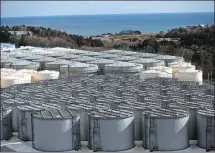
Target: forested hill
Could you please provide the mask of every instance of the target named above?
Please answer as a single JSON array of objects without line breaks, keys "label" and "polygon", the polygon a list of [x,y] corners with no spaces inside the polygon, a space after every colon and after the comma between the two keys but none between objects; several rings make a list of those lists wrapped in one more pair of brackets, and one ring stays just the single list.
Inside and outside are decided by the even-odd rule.
[{"label": "forested hill", "polygon": [[[0,29],[0,42],[10,42],[16,44],[16,46],[27,46],[25,45],[31,46],[52,47],[64,47],[79,48],[83,46],[98,47],[103,47],[104,45],[102,41],[98,39],[92,39],[91,37],[87,38],[80,36],[69,34],[68,33],[48,28],[38,27],[27,26],[21,25],[23,26],[12,26],[14,27],[2,26]],[[11,34],[11,30],[12,32],[21,31],[28,31],[33,33],[33,35],[28,34],[24,35],[17,35]]]}]

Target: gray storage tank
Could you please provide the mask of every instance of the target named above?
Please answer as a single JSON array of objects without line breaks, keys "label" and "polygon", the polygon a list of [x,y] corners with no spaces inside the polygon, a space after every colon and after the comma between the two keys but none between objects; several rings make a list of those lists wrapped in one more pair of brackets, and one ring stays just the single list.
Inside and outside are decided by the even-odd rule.
[{"label": "gray storage tank", "polygon": [[33,114],[32,122],[33,140],[32,145],[35,149],[40,151],[57,152],[65,151],[78,150],[80,146],[80,115],[76,113],[72,112],[68,109],[63,111],[57,110],[43,111]]},{"label": "gray storage tank", "polygon": [[35,104],[31,103],[30,105],[19,106],[18,109],[19,126],[19,129],[18,138],[23,141],[32,141],[32,125],[31,120],[32,114],[33,112],[37,112],[42,111],[47,109],[49,110],[58,109],[58,107],[52,105],[46,104],[45,105],[39,104]]},{"label": "gray storage tank", "polygon": [[120,110],[115,111],[113,110],[101,110],[97,111],[93,111],[89,113],[89,136],[88,147],[93,150],[96,151],[113,152],[118,151],[122,151],[130,149],[134,147],[134,124],[133,119],[134,121],[134,116],[132,112]]},{"label": "gray storage tank", "polygon": [[0,130],[1,140],[8,140],[13,136],[12,125],[12,108],[10,107],[3,107],[1,108],[1,112],[0,116],[1,114],[0,125]]},{"label": "gray storage tank", "polygon": [[189,147],[188,128],[189,112],[183,110],[175,109],[166,109],[162,108],[160,109],[156,108],[158,109],[152,109],[144,112],[142,117],[143,129],[142,127],[143,133],[143,147],[150,150],[151,151],[155,150],[158,151],[173,151],[185,149]]},{"label": "gray storage tank", "polygon": [[165,62],[164,64],[164,61],[160,60],[158,60],[150,58],[141,58],[137,59],[130,62],[135,63],[142,64],[144,69],[149,69],[151,67],[164,66]]},{"label": "gray storage tank", "polygon": [[209,109],[201,109],[197,111],[197,138],[198,136],[197,145],[198,147],[206,149],[206,151],[215,150],[215,110],[213,109],[207,108]]}]

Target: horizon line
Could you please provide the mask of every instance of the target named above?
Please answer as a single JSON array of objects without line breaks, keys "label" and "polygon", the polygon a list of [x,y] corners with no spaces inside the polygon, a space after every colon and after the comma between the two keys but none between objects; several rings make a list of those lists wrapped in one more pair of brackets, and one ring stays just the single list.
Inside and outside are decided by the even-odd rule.
[{"label": "horizon line", "polygon": [[107,15],[131,15],[146,14],[180,14],[187,13],[185,14],[194,13],[215,13],[213,12],[162,12],[158,13],[160,12],[155,13],[151,12],[152,13],[118,13],[114,14],[116,13],[111,14],[113,13],[101,14],[77,14],[73,15],[75,14],[67,15],[52,15],[36,16],[11,16],[1,17],[1,19],[4,18],[20,18],[35,17],[57,17],[72,16],[92,16]]}]

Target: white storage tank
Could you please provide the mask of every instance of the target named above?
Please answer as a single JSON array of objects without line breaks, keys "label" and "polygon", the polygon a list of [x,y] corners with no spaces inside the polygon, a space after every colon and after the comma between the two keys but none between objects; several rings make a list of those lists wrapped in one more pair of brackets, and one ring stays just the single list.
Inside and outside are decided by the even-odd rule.
[{"label": "white storage tank", "polygon": [[75,76],[89,76],[96,75],[96,74],[98,70],[98,66],[93,64],[82,63],[78,62],[74,62],[74,63],[67,65],[61,66],[60,69],[60,74],[62,77]]},{"label": "white storage tank", "polygon": [[196,82],[200,85],[204,84],[203,83],[203,72],[199,70],[179,70],[178,73],[178,80],[181,81],[192,81]]},{"label": "white storage tank", "polygon": [[89,64],[93,64],[98,65],[99,71],[98,69],[98,74],[103,74],[101,75],[105,74],[104,69],[105,69],[105,65],[111,64],[115,62],[114,60],[106,59],[100,59],[93,61],[87,63]]},{"label": "white storage tank", "polygon": [[12,111],[11,107],[3,107],[2,105],[1,110],[1,112],[0,117],[1,115],[0,122],[0,130],[1,140],[8,140],[13,136],[12,123]]},{"label": "white storage tank", "polygon": [[160,60],[158,60],[151,58],[141,58],[137,59],[130,62],[135,63],[142,64],[144,69],[149,69],[151,67],[164,66],[164,61]]},{"label": "white storage tank", "polygon": [[63,111],[57,110],[43,111],[33,114],[32,122],[33,140],[32,145],[36,150],[43,151],[52,152],[50,151],[56,152],[69,151],[74,150],[78,150],[80,146],[80,115],[74,112],[72,112],[68,109],[67,109]]},{"label": "white storage tank", "polygon": [[143,69],[143,65],[139,64],[132,63],[128,62],[116,62],[112,64],[105,65],[105,74],[111,74],[126,75],[130,76],[135,75],[139,75],[139,72]]},{"label": "white storage tank", "polygon": [[142,117],[143,129],[142,127],[143,133],[143,147],[150,150],[151,151],[155,150],[158,151],[175,151],[185,149],[189,147],[188,128],[189,113],[187,111],[176,109],[166,109],[162,108],[160,109],[156,108],[158,109],[151,109],[147,111],[144,112]]},{"label": "white storage tank", "polygon": [[44,70],[42,71],[38,71],[38,72],[34,74],[35,81],[44,80],[58,79],[59,77],[59,72],[58,71]]},{"label": "white storage tank", "polygon": [[198,136],[197,145],[198,147],[206,149],[206,151],[214,150],[215,148],[215,113],[214,109],[209,108],[207,109],[202,109],[198,110],[197,115],[197,138]]},{"label": "white storage tank", "polygon": [[143,80],[151,78],[161,77],[168,78],[172,78],[172,74],[166,73],[167,72],[163,72],[156,70],[146,70],[144,71],[140,71],[140,72],[139,76],[141,80]]},{"label": "white storage tank", "polygon": [[168,55],[159,55],[155,57],[154,58],[158,60],[163,60],[165,62],[165,66],[168,66],[169,63],[178,62],[183,62],[184,61],[183,57],[172,56]]},{"label": "white storage tank", "polygon": [[127,150],[132,148],[135,146],[134,141],[134,116],[132,112],[120,110],[115,111],[113,110],[101,110],[97,111],[93,111],[89,113],[89,136],[88,147],[93,150],[96,151],[112,152],[121,151]]}]

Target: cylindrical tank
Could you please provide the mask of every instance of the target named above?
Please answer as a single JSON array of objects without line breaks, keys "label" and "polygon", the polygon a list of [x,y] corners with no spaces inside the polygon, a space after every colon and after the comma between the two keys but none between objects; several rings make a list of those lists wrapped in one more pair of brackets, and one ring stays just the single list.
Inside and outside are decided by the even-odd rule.
[{"label": "cylindrical tank", "polygon": [[34,112],[38,112],[44,110],[45,110],[45,108],[39,105],[35,105],[31,104],[31,105],[18,106],[18,111],[19,125],[19,129],[18,138],[23,141],[32,141],[32,125],[31,121],[32,113]]},{"label": "cylindrical tank", "polygon": [[122,55],[114,54],[107,54],[105,53],[99,56],[96,57],[98,58],[107,59],[111,59],[120,57]]},{"label": "cylindrical tank", "polygon": [[98,73],[99,74],[103,74],[101,75],[105,74],[104,69],[105,69],[105,65],[111,64],[115,62],[114,60],[106,59],[100,59],[93,61],[89,62],[89,64],[93,64],[98,65],[99,70]]},{"label": "cylindrical tank", "polygon": [[33,114],[32,122],[33,140],[32,144],[34,149],[41,151],[45,151],[52,152],[50,151],[58,152],[63,151],[78,150],[80,146],[80,115],[71,111],[67,109],[68,110],[61,111],[59,110],[43,111]]},{"label": "cylindrical tank", "polygon": [[215,113],[214,109],[210,109],[211,108],[207,109],[202,109],[198,110],[197,115],[197,135],[198,139],[197,142],[197,146],[201,147],[202,148],[207,149],[207,151],[211,151],[210,150],[215,148]]},{"label": "cylindrical tank", "polygon": [[159,55],[155,57],[154,58],[158,60],[163,60],[165,62],[165,66],[168,66],[169,63],[178,62],[183,62],[184,61],[183,57],[172,56],[168,55]]},{"label": "cylindrical tank", "polygon": [[128,110],[134,113],[134,140],[137,141],[141,141],[142,139],[142,113],[145,109],[141,103],[137,104],[137,101],[134,105],[134,103],[130,104],[120,104],[118,105],[118,109],[127,110]]},{"label": "cylindrical tank", "polygon": [[1,114],[0,115],[1,115],[0,124],[0,130],[1,140],[8,140],[13,136],[12,125],[12,109],[10,107],[6,107],[8,108],[2,106],[1,110]]},{"label": "cylindrical tank", "polygon": [[12,108],[12,128],[14,132],[18,132],[19,130],[19,126],[18,111],[18,106],[25,105],[27,104],[27,101],[22,100],[24,99],[17,98],[15,99],[8,99],[4,101],[4,104],[8,106],[11,106]]},{"label": "cylindrical tank", "polygon": [[113,152],[118,151],[122,151],[130,149],[134,147],[134,116],[132,112],[120,110],[115,111],[111,110],[100,110],[98,111],[93,111],[89,113],[89,136],[88,147],[93,150],[96,151]]},{"label": "cylindrical tank", "polygon": [[73,63],[71,61],[61,60],[52,62],[48,63],[45,63],[45,69],[47,70],[51,70],[58,71],[59,73],[60,70],[60,66],[65,65],[69,65],[67,64]]},{"label": "cylindrical tank", "polygon": [[37,70],[39,67],[39,63],[37,62],[32,62],[21,60],[20,61],[16,61],[11,64],[11,68],[18,70],[21,69],[32,69]]},{"label": "cylindrical tank", "polygon": [[113,60],[125,62],[133,61],[134,60],[138,58],[139,57],[129,56],[119,56],[121,57],[113,58],[111,59]]},{"label": "cylindrical tank", "polygon": [[72,61],[85,63],[96,60],[97,58],[86,56],[80,56],[79,58],[73,59],[72,60]]},{"label": "cylindrical tank", "polygon": [[141,58],[137,59],[130,62],[135,63],[142,64],[143,65],[143,69],[149,69],[151,67],[164,66],[165,62],[164,64],[164,61],[160,60],[152,59],[154,58]]},{"label": "cylindrical tank", "polygon": [[189,113],[187,111],[175,109],[160,109],[156,108],[158,109],[152,109],[144,112],[142,117],[143,129],[142,127],[143,133],[143,147],[152,151],[154,150],[161,151],[172,151],[181,150],[189,147],[188,128]]},{"label": "cylindrical tank", "polygon": [[141,80],[145,80],[151,78],[161,77],[168,78],[172,78],[172,74],[166,73],[167,72],[163,72],[156,70],[146,70],[144,71],[140,71],[140,72],[139,76]]},{"label": "cylindrical tank", "polygon": [[204,84],[203,83],[203,72],[199,70],[191,70],[187,69],[189,70],[179,70],[178,73],[178,80],[181,81],[192,81],[196,82],[200,85]]},{"label": "cylindrical tank", "polygon": [[135,56],[142,58],[153,58],[159,55],[155,54],[149,53],[139,53],[136,55]]},{"label": "cylindrical tank", "polygon": [[59,72],[58,71],[44,70],[42,71],[38,71],[38,72],[34,74],[35,80],[36,81],[43,80],[58,79],[59,77]]},{"label": "cylindrical tank", "polygon": [[131,75],[135,76],[133,75],[139,75],[139,72],[143,69],[143,65],[139,64],[132,63],[128,62],[116,62],[112,64],[105,65],[105,74],[109,74],[124,75],[133,76]]},{"label": "cylindrical tank", "polygon": [[61,74],[61,76],[66,76],[64,77],[71,76],[89,76],[96,75],[96,73],[98,70],[98,66],[93,64],[89,64],[77,62],[73,62],[75,63],[68,65],[68,67],[66,66],[61,66],[60,70]]}]

